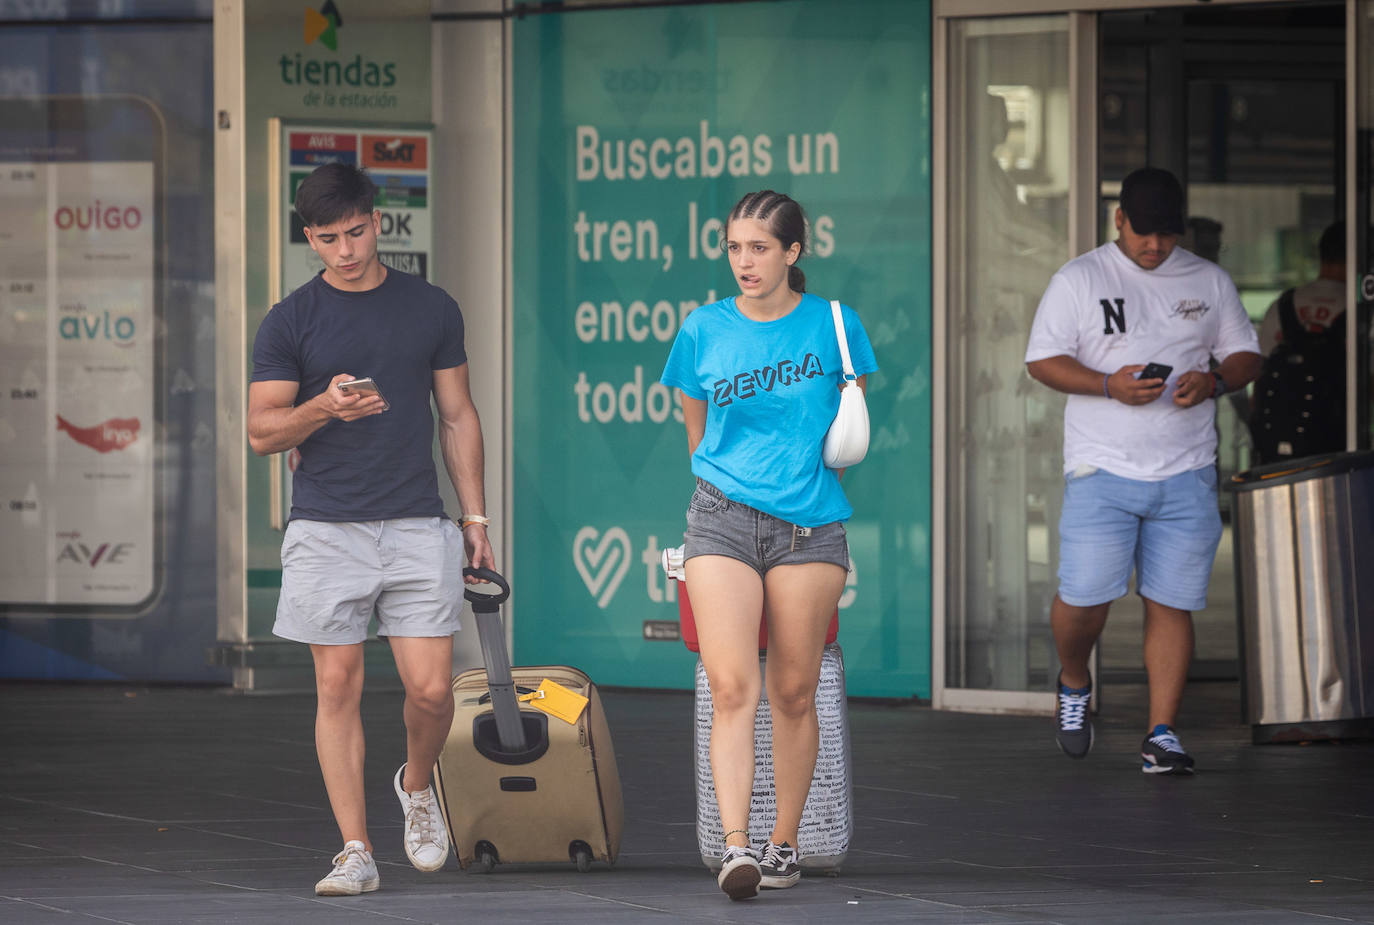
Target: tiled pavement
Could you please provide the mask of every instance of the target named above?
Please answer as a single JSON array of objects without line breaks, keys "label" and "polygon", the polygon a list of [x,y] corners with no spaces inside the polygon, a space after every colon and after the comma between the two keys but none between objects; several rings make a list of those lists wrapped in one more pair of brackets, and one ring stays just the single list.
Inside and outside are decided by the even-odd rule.
[{"label": "tiled pavement", "polygon": [[844,923],[1374,923],[1374,744],[1253,745],[1239,718],[1234,684],[1193,684],[1180,728],[1201,769],[1192,779],[1156,778],[1139,773],[1140,688],[1107,686],[1096,748],[1086,761],[1072,762],[1057,753],[1047,719],[951,715],[908,704],[851,703],[857,830],[841,877],[806,877],[797,888],[734,904],[720,895],[695,850],[689,694],[612,691],[605,695],[626,793],[627,827],[620,862],[579,875],[571,865],[499,868],[489,875],[460,871],[453,861],[439,874],[419,874],[405,863],[390,776],[401,759],[400,696],[382,691],[365,695],[370,816],[383,884],[380,892],[357,898],[316,898],[311,890],[339,845],[320,781],[312,744],[313,697],[303,695],[241,696],[214,689],[0,685],[0,923],[17,925],[273,923],[597,923],[675,922]]}]

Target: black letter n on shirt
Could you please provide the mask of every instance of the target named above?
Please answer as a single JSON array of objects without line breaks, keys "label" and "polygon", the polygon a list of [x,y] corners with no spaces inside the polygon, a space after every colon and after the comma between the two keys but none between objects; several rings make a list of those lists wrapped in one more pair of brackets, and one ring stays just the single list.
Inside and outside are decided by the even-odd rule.
[{"label": "black letter n on shirt", "polygon": [[1111,300],[1105,298],[1100,300],[1104,315],[1104,335],[1109,335],[1113,333],[1113,323],[1115,323],[1119,333],[1126,333],[1126,325],[1124,311],[1124,299],[1118,298]]}]

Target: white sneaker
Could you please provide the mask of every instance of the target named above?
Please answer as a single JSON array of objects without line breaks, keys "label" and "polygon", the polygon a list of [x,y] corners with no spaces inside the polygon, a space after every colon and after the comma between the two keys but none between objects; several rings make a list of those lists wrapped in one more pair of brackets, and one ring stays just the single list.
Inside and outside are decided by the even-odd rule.
[{"label": "white sneaker", "polygon": [[430,872],[436,871],[443,867],[449,854],[449,840],[445,825],[432,788],[428,786],[422,791],[411,793],[404,789],[402,783],[406,765],[403,764],[394,777],[394,788],[404,811],[404,846],[406,854],[414,867],[421,871]]},{"label": "white sneaker", "polygon": [[322,896],[344,896],[379,890],[379,876],[374,860],[361,841],[351,840],[346,843],[342,851],[334,857],[332,872],[315,885],[315,894]]}]

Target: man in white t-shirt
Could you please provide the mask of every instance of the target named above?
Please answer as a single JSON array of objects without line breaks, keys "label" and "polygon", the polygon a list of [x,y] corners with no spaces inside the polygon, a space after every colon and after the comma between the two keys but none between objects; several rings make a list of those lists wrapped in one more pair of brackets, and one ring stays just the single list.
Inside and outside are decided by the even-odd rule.
[{"label": "man in white t-shirt", "polygon": [[1059,590],[1052,604],[1051,621],[1062,669],[1058,681],[1057,742],[1068,756],[1082,759],[1091,747],[1089,655],[1105,624],[1111,602],[1126,592],[1132,569],[1145,607],[1144,657],[1149,681],[1149,730],[1141,746],[1146,773],[1191,773],[1193,764],[1173,728],[1193,649],[1192,611],[1202,608],[1221,529],[1217,503],[1215,399],[1252,381],[1262,368],[1257,339],[1230,277],[1216,265],[1175,246],[1185,229],[1182,188],[1172,173],[1144,167],[1124,179],[1115,221],[1120,237],[1065,264],[1052,279],[1036,311],[1025,359],[1031,377],[1068,395],[1064,417],[1065,494],[1060,526]]}]

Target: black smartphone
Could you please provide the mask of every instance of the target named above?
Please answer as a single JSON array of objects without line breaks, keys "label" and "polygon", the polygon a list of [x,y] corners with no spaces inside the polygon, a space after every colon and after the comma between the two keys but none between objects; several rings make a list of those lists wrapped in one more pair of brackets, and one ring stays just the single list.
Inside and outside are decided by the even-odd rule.
[{"label": "black smartphone", "polygon": [[1151,379],[1167,379],[1172,371],[1173,366],[1152,362],[1147,364],[1143,370],[1138,374],[1137,378],[1142,380]]},{"label": "black smartphone", "polygon": [[357,392],[364,394],[375,394],[383,399],[383,410],[389,410],[390,405],[382,394],[374,380],[369,377],[350,380],[340,383],[338,388],[345,393]]}]

